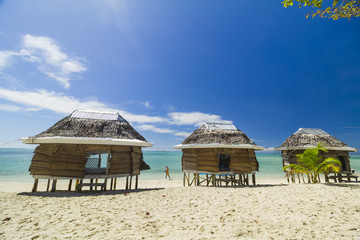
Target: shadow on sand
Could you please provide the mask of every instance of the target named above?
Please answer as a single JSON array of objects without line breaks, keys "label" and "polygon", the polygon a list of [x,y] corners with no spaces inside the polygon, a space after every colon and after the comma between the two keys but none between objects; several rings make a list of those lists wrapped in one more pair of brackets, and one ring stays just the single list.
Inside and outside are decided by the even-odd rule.
[{"label": "shadow on sand", "polygon": [[133,193],[145,192],[150,191],[156,191],[164,189],[165,188],[148,188],[146,189],[127,190],[95,191],[90,191],[90,190],[79,193],[75,191],[61,191],[61,190],[54,192],[23,192],[16,194],[19,195],[25,196],[42,197],[55,197],[59,198],[68,197],[74,197],[95,196],[103,196],[110,195],[108,196],[115,195],[127,195]]},{"label": "shadow on sand", "polygon": [[327,186],[338,187],[342,187],[349,188],[360,189],[360,182],[343,182],[341,183],[325,183],[323,184]]}]

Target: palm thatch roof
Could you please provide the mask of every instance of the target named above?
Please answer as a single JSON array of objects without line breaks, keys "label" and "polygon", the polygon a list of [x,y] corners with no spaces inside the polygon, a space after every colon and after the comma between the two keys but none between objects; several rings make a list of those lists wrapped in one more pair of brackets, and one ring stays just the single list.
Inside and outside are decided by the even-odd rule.
[{"label": "palm thatch roof", "polygon": [[117,145],[140,146],[153,146],[141,135],[117,112],[104,112],[81,110],[76,110],[70,115],[59,121],[47,130],[35,136],[22,139],[24,143],[34,144],[41,143],[57,143],[80,144],[96,144]]},{"label": "palm thatch roof", "polygon": [[218,122],[212,123],[210,122],[203,125],[196,130],[179,145],[173,146],[178,149],[193,148],[245,148],[259,150],[263,150],[264,148],[255,144],[246,134],[241,131],[231,123],[227,122]]},{"label": "palm thatch roof", "polygon": [[329,134],[321,129],[309,128],[299,128],[296,132],[286,139],[284,143],[280,147],[274,148],[277,150],[292,150],[312,148],[316,147],[320,141],[328,150],[334,150],[351,151],[355,152],[357,150],[348,146],[348,145],[334,137]]}]

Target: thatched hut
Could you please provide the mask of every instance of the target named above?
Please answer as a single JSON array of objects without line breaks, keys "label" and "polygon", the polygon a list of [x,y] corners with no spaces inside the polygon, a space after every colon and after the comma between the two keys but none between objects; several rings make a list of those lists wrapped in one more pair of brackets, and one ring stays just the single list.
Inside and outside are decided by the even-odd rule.
[{"label": "thatched hut", "polygon": [[[53,179],[52,191],[55,191],[57,179],[70,179],[69,184],[69,190],[71,190],[72,179],[77,179],[76,183],[76,187],[80,192],[82,186],[90,186],[90,189],[99,187],[106,191],[107,179],[111,179],[110,189],[116,188],[116,179],[120,177],[127,177],[126,188],[131,188],[131,180],[134,175],[136,178],[135,188],[137,188],[138,176],[141,170],[149,169],[149,166],[144,162],[141,147],[149,147],[153,145],[142,136],[117,112],[105,112],[78,110],[61,120],[47,130],[35,136],[22,139],[23,143],[30,144],[40,144],[35,149],[30,168],[29,170],[35,179],[34,183],[33,192],[37,190],[38,179],[48,179],[47,191],[49,188],[50,179]],[[91,183],[84,183],[83,179],[89,179]],[[104,182],[99,183],[97,179],[104,179]],[[102,154],[107,158],[102,160]]]},{"label": "thatched hut", "polygon": [[184,173],[184,187],[186,180],[189,186],[193,183],[199,185],[204,182],[208,185],[221,185],[222,182],[233,185],[240,184],[249,184],[248,174],[252,174],[253,184],[255,184],[255,172],[259,170],[259,165],[254,150],[263,150],[264,148],[256,145],[246,134],[241,131],[231,123],[225,122],[216,122],[214,123],[206,123],[196,130],[179,145],[173,146],[178,149],[182,149],[182,169]]},{"label": "thatched hut", "polygon": [[320,151],[319,156],[325,160],[326,158],[331,157],[339,159],[342,164],[342,168],[340,173],[347,173],[345,174],[351,173],[350,159],[349,152],[356,152],[357,150],[348,146],[348,145],[327,133],[321,129],[309,128],[300,128],[293,134],[285,140],[283,144],[275,149],[281,151],[282,155],[283,162],[283,166],[291,164],[298,164],[296,155],[303,153],[305,149],[312,148],[316,148],[319,142],[321,142],[327,150],[328,152]]}]

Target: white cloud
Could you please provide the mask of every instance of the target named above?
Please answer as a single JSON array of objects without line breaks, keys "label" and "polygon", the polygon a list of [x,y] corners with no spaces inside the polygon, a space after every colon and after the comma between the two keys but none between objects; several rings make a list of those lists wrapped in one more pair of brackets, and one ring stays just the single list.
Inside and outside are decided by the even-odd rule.
[{"label": "white cloud", "polygon": [[145,107],[150,109],[154,107],[153,106],[152,107],[149,101],[146,101],[143,103]]},{"label": "white cloud", "polygon": [[12,61],[12,57],[21,55],[21,54],[16,52],[10,51],[0,51],[0,70],[1,70],[11,65]]},{"label": "white cloud", "polygon": [[39,70],[43,73],[59,82],[64,88],[70,88],[70,79],[75,73],[79,73],[87,70],[81,60],[77,57],[69,57],[66,53],[62,52],[60,48],[53,39],[42,36],[35,36],[28,34],[22,38],[22,47],[19,52],[13,51],[0,51],[0,70],[12,65],[14,56],[22,57],[26,61],[35,64]]},{"label": "white cloud", "polygon": [[[117,111],[126,119],[130,122],[143,123],[154,123],[165,122],[168,121],[164,118],[156,116],[139,115],[130,113],[125,111],[114,109],[109,108],[106,104],[100,102],[96,99],[86,100],[80,100],[70,96],[66,96],[62,94],[51,91],[44,90],[28,91],[18,91],[0,88],[0,98],[8,101],[26,106],[25,111],[32,111],[49,110],[56,113],[63,114],[68,114],[77,109],[81,109],[104,110]],[[21,107],[16,110],[20,111]]]},{"label": "white cloud", "polygon": [[187,137],[192,133],[184,132],[177,132],[173,134],[176,136]]},{"label": "white cloud", "polygon": [[159,128],[152,125],[150,125],[144,124],[146,125],[142,125],[136,126],[136,129],[146,131],[150,131],[158,133],[174,133],[177,131],[166,128]]},{"label": "white cloud", "polygon": [[5,104],[0,104],[0,110],[3,111],[16,112],[20,110],[21,110],[21,108],[17,106],[13,105]]},{"label": "white cloud", "polygon": [[65,96],[62,94],[56,93],[52,91],[43,90],[39,90],[31,92],[10,90],[2,88],[0,88],[0,98],[9,101],[16,103],[21,104],[33,110],[35,109],[42,110],[46,109],[55,112],[55,113],[68,114],[77,109],[104,109],[106,108],[105,104],[99,102],[95,99],[93,100],[89,100],[81,101],[73,97]]},{"label": "white cloud", "polygon": [[133,114],[125,111],[119,110],[115,110],[117,111],[127,120],[130,122],[143,123],[157,123],[166,122],[167,120],[167,119],[157,116],[152,116]]},{"label": "white cloud", "polygon": [[20,51],[24,59],[30,62],[35,62],[39,64],[39,70],[44,73],[53,78],[62,84],[66,88],[70,88],[70,78],[73,73],[78,73],[86,70],[86,67],[81,63],[79,59],[69,57],[66,53],[62,52],[60,48],[53,39],[47,37],[41,36],[33,36],[28,34],[23,37],[23,43],[22,41],[23,49]]},{"label": "white cloud", "polygon": [[[188,112],[190,113],[182,112],[174,112],[167,115],[170,117],[170,122],[171,124],[180,125],[192,125],[199,126],[207,122],[212,122],[225,121],[220,117],[222,116],[210,114],[198,112]],[[231,121],[227,121],[225,122],[229,122]]]}]

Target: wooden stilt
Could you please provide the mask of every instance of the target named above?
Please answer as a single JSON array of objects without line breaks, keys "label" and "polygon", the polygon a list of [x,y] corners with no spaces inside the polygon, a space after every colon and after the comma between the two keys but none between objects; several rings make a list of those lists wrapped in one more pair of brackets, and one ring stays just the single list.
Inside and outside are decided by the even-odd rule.
[{"label": "wooden stilt", "polygon": [[104,181],[104,186],[102,188],[103,191],[106,191],[107,189],[107,178],[105,178]]},{"label": "wooden stilt", "polygon": [[197,179],[197,184],[195,185],[200,185],[200,178],[199,173],[196,174],[197,176],[196,175]]},{"label": "wooden stilt", "polygon": [[183,180],[183,187],[185,187],[185,183],[186,173],[184,171]]},{"label": "wooden stilt", "polygon": [[[98,179],[96,177],[95,181],[96,185],[98,183]],[[97,190],[97,186],[95,186],[95,190]]]},{"label": "wooden stilt", "polygon": [[187,180],[188,182],[188,186],[190,186],[190,172],[188,172],[188,176]]},{"label": "wooden stilt", "polygon": [[51,192],[55,192],[56,190],[57,179],[54,179],[52,185],[52,187]]},{"label": "wooden stilt", "polygon": [[246,185],[249,185],[249,177],[247,173],[246,176]]},{"label": "wooden stilt", "polygon": [[116,190],[117,178],[115,178],[114,181],[114,190]]},{"label": "wooden stilt", "polygon": [[206,174],[206,178],[207,186],[209,186],[209,181],[208,174]]},{"label": "wooden stilt", "polygon": [[221,182],[222,177],[221,173],[220,175],[219,173],[219,186],[222,186],[222,180]]},{"label": "wooden stilt", "polygon": [[38,184],[38,180],[36,177],[34,180],[33,189],[32,187],[32,192],[36,192],[37,190]]},{"label": "wooden stilt", "polygon": [[130,177],[129,189],[131,190],[132,180],[132,174]]},{"label": "wooden stilt", "polygon": [[79,179],[76,179],[75,188],[76,192],[78,189]]},{"label": "wooden stilt", "polygon": [[72,179],[69,180],[68,191],[71,191]]},{"label": "wooden stilt", "polygon": [[253,185],[256,185],[256,182],[255,173],[252,173],[252,181]]},{"label": "wooden stilt", "polygon": [[136,175],[135,185],[135,189],[138,189],[138,175]]},{"label": "wooden stilt", "polygon": [[50,179],[48,179],[47,184],[46,192],[50,191],[49,190],[50,184]]},{"label": "wooden stilt", "polygon": [[216,175],[214,174],[212,174],[212,185],[215,186],[216,186]]},{"label": "wooden stilt", "polygon": [[325,173],[324,176],[325,174],[325,182],[329,182],[328,174]]},{"label": "wooden stilt", "polygon": [[[93,179],[90,179],[90,183],[93,184]],[[90,186],[90,190],[93,190],[93,186]]]},{"label": "wooden stilt", "polygon": [[128,183],[129,177],[126,177],[126,190],[128,190]]},{"label": "wooden stilt", "polygon": [[113,190],[113,178],[111,178],[110,185],[110,190]]}]

